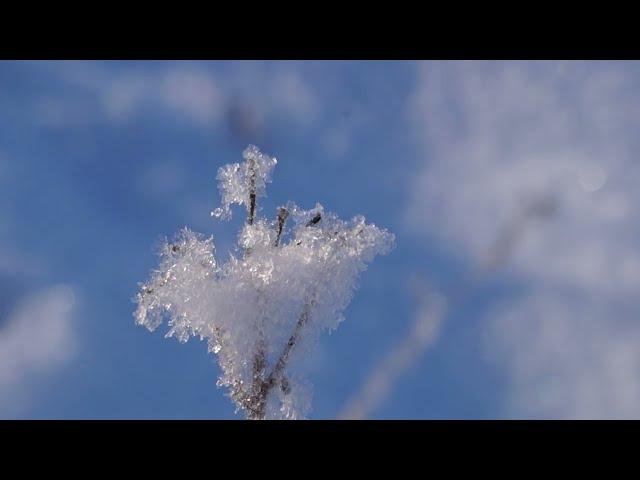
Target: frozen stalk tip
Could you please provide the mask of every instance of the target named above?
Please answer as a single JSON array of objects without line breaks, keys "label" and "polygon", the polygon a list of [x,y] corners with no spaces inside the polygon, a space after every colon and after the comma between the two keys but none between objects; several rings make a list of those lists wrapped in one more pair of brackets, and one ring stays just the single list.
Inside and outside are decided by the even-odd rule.
[{"label": "frozen stalk tip", "polygon": [[217,176],[222,203],[211,215],[221,218],[230,218],[232,204],[245,205],[247,212],[246,221],[238,236],[238,251],[222,264],[216,260],[213,240],[184,228],[171,243],[165,243],[160,252],[160,264],[136,296],[135,322],[153,331],[167,318],[168,336],[185,343],[192,335],[207,341],[210,352],[216,355],[222,372],[217,385],[226,387],[233,402],[251,419],[303,418],[311,408],[309,387],[302,377],[299,360],[309,354],[322,331],[335,329],[343,319],[342,314],[352,297],[359,275],[376,255],[389,253],[394,244],[394,235],[365,221],[361,215],[345,222],[318,204],[312,210],[304,210],[291,203],[279,208],[270,219],[259,217],[258,198],[266,196],[266,184],[270,182],[276,159],[262,153],[254,146],[249,146],[243,153],[244,162],[221,166]]}]

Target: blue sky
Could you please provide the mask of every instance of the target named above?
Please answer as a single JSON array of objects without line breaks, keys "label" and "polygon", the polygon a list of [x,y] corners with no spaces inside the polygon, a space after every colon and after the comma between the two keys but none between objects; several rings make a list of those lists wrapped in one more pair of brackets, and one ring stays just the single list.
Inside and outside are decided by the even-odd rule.
[{"label": "blue sky", "polygon": [[[317,202],[346,218],[359,214],[397,234],[397,247],[390,255],[378,258],[362,276],[359,289],[338,330],[323,337],[310,366],[314,393],[311,418],[335,418],[359,397],[363,383],[387,386],[368,391],[367,418],[634,417],[640,415],[640,331],[636,293],[639,278],[637,133],[640,73],[633,62],[142,62],[0,62],[0,360],[0,418],[238,418],[223,391],[215,386],[219,369],[202,342],[191,340],[185,345],[133,325],[133,296],[156,262],[153,246],[184,226],[214,236],[219,254],[231,250],[240,221],[220,222],[209,216],[219,201],[215,178],[218,166],[237,161],[249,142],[279,159],[263,208],[267,212],[290,199],[309,208]],[[517,235],[499,267],[483,270],[493,245],[516,224]],[[542,198],[554,203],[553,216],[521,223],[523,209]],[[440,315],[432,307],[435,291],[447,306]],[[469,278],[471,287],[460,297],[451,293]],[[405,341],[411,331],[426,332],[413,343]],[[384,364],[401,366],[385,376]]]}]

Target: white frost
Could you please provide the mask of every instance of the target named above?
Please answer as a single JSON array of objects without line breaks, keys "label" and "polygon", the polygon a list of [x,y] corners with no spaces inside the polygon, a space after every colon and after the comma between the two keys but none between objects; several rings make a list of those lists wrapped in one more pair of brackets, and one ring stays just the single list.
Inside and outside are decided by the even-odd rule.
[{"label": "white frost", "polygon": [[[260,218],[247,222],[238,235],[238,252],[221,265],[215,260],[213,240],[184,229],[172,243],[165,244],[160,254],[162,263],[137,295],[136,323],[153,330],[161,324],[165,314],[169,319],[169,335],[185,341],[192,335],[207,340],[210,352],[217,354],[222,373],[217,385],[226,386],[238,409],[243,409],[249,418],[303,418],[310,408],[310,388],[296,369],[296,358],[309,354],[321,331],[335,329],[343,319],[343,312],[351,300],[359,275],[376,255],[389,253],[395,241],[393,234],[366,222],[362,215],[345,222],[318,204],[312,210],[304,210],[291,203],[280,208],[276,219],[272,221]],[[251,196],[262,197],[277,160],[263,154],[253,145],[244,151],[245,163],[228,165],[219,169],[218,178],[223,207],[215,211],[216,216],[229,218],[231,204],[244,204],[250,210]]]},{"label": "white frost", "polygon": [[227,219],[231,217],[230,205],[235,204],[244,204],[248,206],[250,190],[254,190],[257,197],[265,196],[266,183],[271,182],[271,174],[277,162],[275,158],[262,154],[257,147],[250,145],[243,153],[244,162],[225,165],[219,169],[217,177],[222,198],[222,207],[216,209],[212,212],[213,216]]}]

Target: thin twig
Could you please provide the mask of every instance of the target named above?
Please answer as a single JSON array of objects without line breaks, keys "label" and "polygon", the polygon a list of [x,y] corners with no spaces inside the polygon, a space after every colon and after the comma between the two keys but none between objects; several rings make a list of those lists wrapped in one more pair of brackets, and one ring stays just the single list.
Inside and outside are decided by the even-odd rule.
[{"label": "thin twig", "polygon": [[259,331],[259,338],[257,344],[257,350],[253,362],[253,382],[251,386],[251,392],[249,395],[246,403],[250,418],[260,418],[264,415],[259,412],[264,411],[264,407],[260,402],[262,386],[264,382],[264,377],[266,369],[266,358],[264,337],[262,333],[262,328]]},{"label": "thin twig", "polygon": [[347,402],[338,416],[339,419],[365,419],[382,404],[391,393],[394,383],[403,372],[416,361],[426,348],[434,343],[447,314],[455,308],[462,308],[471,299],[475,289],[490,275],[506,264],[513,256],[518,245],[522,240],[530,221],[550,219],[557,212],[558,206],[553,196],[545,195],[528,204],[499,231],[491,246],[484,255],[485,260],[480,267],[442,293],[434,292],[428,295],[426,302],[424,292],[418,292],[417,297],[424,307],[416,317],[410,330],[403,339],[396,344],[370,373],[361,387]]},{"label": "thin twig", "polygon": [[278,208],[278,213],[277,222],[278,220],[277,229],[277,233],[276,238],[274,244],[275,247],[278,247],[285,223],[288,217],[289,213],[287,209],[283,207]]},{"label": "thin twig", "polygon": [[[249,411],[251,416],[253,415],[254,405],[253,399],[257,396],[265,374],[266,360],[265,345],[263,327],[263,319],[258,319],[258,338],[256,347],[256,351],[252,366],[253,372],[253,382],[250,388],[250,393],[247,394],[243,392],[243,401],[245,408]],[[248,159],[249,189],[249,202],[247,206],[247,215],[246,224],[253,225],[255,217],[256,205],[256,168],[254,158]],[[245,251],[245,256],[248,256],[252,251],[248,247]]]},{"label": "thin twig", "polygon": [[[284,370],[288,361],[290,354],[298,339],[300,332],[309,319],[312,309],[315,305],[315,299],[311,297],[305,304],[292,333],[284,347],[273,369],[266,379],[257,384],[257,379],[255,375],[255,365],[262,365],[254,360],[254,389],[255,395],[250,403],[249,414],[250,418],[255,419],[264,419],[267,399],[270,392],[279,382],[283,390],[286,394],[290,389],[289,383],[284,376]],[[315,225],[322,219],[321,214],[317,213],[306,225],[308,227]],[[281,224],[284,225],[284,219]],[[279,239],[280,231],[277,238]]]},{"label": "thin twig", "polygon": [[253,225],[256,206],[256,193],[255,182],[256,172],[255,161],[252,157],[248,160],[249,182],[249,202],[248,209],[247,222],[249,225]]},{"label": "thin twig", "polygon": [[310,317],[311,311],[315,305],[315,301],[311,300],[305,304],[305,306],[297,322],[293,332],[283,350],[273,370],[265,382],[271,387],[279,380],[283,372],[291,352],[297,341],[301,330],[308,321]]},{"label": "thin twig", "polygon": [[287,392],[290,388],[287,381],[284,377],[284,371],[291,352],[297,341],[303,326],[309,321],[311,310],[315,304],[314,299],[305,304],[303,311],[298,319],[293,332],[284,347],[273,369],[267,378],[260,383],[253,401],[251,403],[253,408],[250,411],[250,418],[257,419],[264,419],[267,399],[270,392],[278,383],[282,383],[283,391]]},{"label": "thin twig", "polygon": [[313,218],[309,220],[305,226],[308,227],[312,226],[316,224],[320,221],[322,217],[320,213],[318,212]]},{"label": "thin twig", "polygon": [[[305,227],[310,227],[315,225],[321,221],[322,217],[319,211],[316,215],[305,224]],[[302,245],[302,241],[296,241],[296,246]]]}]

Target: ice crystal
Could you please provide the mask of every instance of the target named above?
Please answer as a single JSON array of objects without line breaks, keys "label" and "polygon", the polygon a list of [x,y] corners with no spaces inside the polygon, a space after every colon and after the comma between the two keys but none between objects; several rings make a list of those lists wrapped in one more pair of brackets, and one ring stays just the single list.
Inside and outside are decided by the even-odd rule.
[{"label": "ice crystal", "polygon": [[394,243],[394,234],[366,222],[362,215],[345,222],[319,205],[307,211],[292,203],[278,209],[274,221],[256,217],[256,199],[264,194],[277,160],[262,153],[253,145],[243,152],[244,163],[227,165],[219,169],[217,177],[223,205],[212,213],[217,217],[230,218],[232,204],[246,205],[247,221],[238,235],[238,252],[221,265],[216,261],[213,241],[184,228],[173,241],[165,243],[160,252],[161,263],[137,294],[136,323],[154,331],[167,317],[169,329],[167,334],[183,342],[195,335],[207,341],[210,352],[217,355],[221,371],[217,385],[227,387],[232,401],[250,418],[304,418],[310,407],[310,388],[296,367],[297,360],[310,352],[322,331],[335,329],[343,319],[343,312],[353,296],[358,276],[376,255],[389,253]]},{"label": "ice crystal", "polygon": [[213,216],[227,219],[231,217],[230,205],[235,204],[244,204],[251,209],[250,203],[253,195],[253,202],[259,197],[266,195],[265,189],[266,183],[271,182],[271,174],[277,162],[275,158],[262,154],[257,147],[250,145],[243,153],[244,162],[225,165],[219,169],[217,177],[223,205],[212,212]]}]

